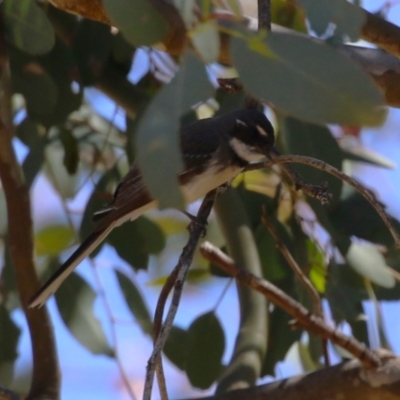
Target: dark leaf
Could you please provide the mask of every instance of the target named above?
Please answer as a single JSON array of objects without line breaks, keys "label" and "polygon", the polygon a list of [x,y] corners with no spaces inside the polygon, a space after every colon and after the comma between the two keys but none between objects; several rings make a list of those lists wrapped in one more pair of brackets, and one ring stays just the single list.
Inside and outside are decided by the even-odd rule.
[{"label": "dark leaf", "polygon": [[37,143],[42,137],[39,132],[39,128],[38,124],[34,121],[32,121],[29,117],[25,117],[21,123],[16,127],[16,135],[26,146],[30,148],[34,147]]},{"label": "dark leaf", "polygon": [[21,331],[19,327],[15,324],[11,317],[9,312],[2,303],[0,305],[0,364],[2,364],[15,361],[18,355],[17,347]]},{"label": "dark leaf", "polygon": [[261,377],[268,375],[275,376],[275,367],[278,362],[283,360],[291,346],[300,339],[302,333],[301,330],[294,330],[290,328],[289,323],[293,318],[276,306],[270,315],[269,322],[269,330],[268,347],[262,368]]},{"label": "dark leaf", "polygon": [[[263,277],[267,280],[273,282],[281,280],[287,277],[291,273],[286,262],[285,262],[277,248],[275,240],[266,227],[261,222],[260,224],[254,233],[260,259],[263,270]],[[289,236],[286,231],[285,238],[290,240]],[[281,225],[276,220],[275,223]],[[280,229],[280,233],[282,233],[282,229]]]},{"label": "dark leaf", "polygon": [[183,168],[179,145],[179,122],[182,115],[193,105],[212,96],[212,88],[209,82],[203,65],[193,55],[187,54],[178,72],[171,82],[167,84],[160,90],[144,113],[136,132],[137,156],[145,183],[154,197],[158,200],[161,208],[173,207],[183,209],[183,199],[178,186],[177,175]]},{"label": "dark leaf", "polygon": [[358,6],[356,6],[345,0],[299,0],[299,5],[305,8],[309,20],[312,28],[318,35],[323,35],[326,31],[330,23],[334,23],[339,34],[347,34],[353,42],[359,39],[361,29],[366,19],[366,12]]},{"label": "dark leaf", "polygon": [[189,336],[188,331],[185,330],[174,325],[171,330],[166,343],[163,350],[165,354],[172,363],[178,368],[183,371],[186,369],[186,364],[188,348],[187,349]]},{"label": "dark leaf", "polygon": [[27,110],[28,114],[31,118],[36,120],[41,117],[49,115],[54,111],[58,98],[58,91],[56,83],[49,74],[39,68],[21,72],[15,71],[13,74],[13,78],[12,83],[14,92],[20,93],[25,97]]},{"label": "dark leaf", "polygon": [[76,174],[78,166],[79,160],[79,151],[78,142],[74,136],[71,130],[67,129],[62,129],[60,133],[60,139],[64,149],[64,153],[63,164],[65,165],[66,169],[70,175]]},{"label": "dark leaf", "polygon": [[[366,199],[362,195],[354,190],[350,195],[340,201],[336,208],[329,213],[329,217],[333,226],[341,233],[350,236],[354,236],[376,243],[384,244],[389,246],[393,244],[393,238],[381,218],[376,211]],[[398,231],[400,231],[400,223],[396,220],[392,218],[392,222]]]},{"label": "dark leaf", "polygon": [[29,189],[31,187],[38,173],[40,172],[45,160],[44,155],[45,148],[47,144],[47,139],[40,138],[37,141],[36,145],[32,146],[28,154],[23,162],[22,167],[24,173],[25,181]]},{"label": "dark leaf", "polygon": [[4,0],[4,12],[7,40],[14,45],[25,52],[36,55],[47,53],[53,47],[55,40],[55,36],[53,28],[46,16],[34,0],[20,0],[16,1],[10,0]]},{"label": "dark leaf", "polygon": [[369,76],[350,60],[337,52],[334,48],[326,44],[318,43],[301,36],[278,33],[269,33],[265,41],[257,36],[248,36],[245,40],[232,37],[232,54],[241,79],[247,90],[256,97],[271,102],[280,109],[292,115],[302,119],[318,123],[335,123],[353,125],[380,125],[384,121],[386,113],[383,108],[384,102],[382,95]]},{"label": "dark leaf", "polygon": [[107,242],[113,246],[120,257],[130,264],[135,270],[142,269],[146,269],[148,264],[149,255],[157,253],[161,251],[165,244],[165,238],[161,229],[154,223],[147,218],[143,216],[134,221],[125,223],[111,232],[107,238]]},{"label": "dark leaf", "polygon": [[135,46],[150,46],[156,43],[161,42],[167,33],[167,23],[163,17],[153,6],[148,0],[103,0],[104,6],[113,24],[122,31],[124,35],[131,44]]},{"label": "dark leaf", "polygon": [[56,303],[61,316],[65,324],[75,338],[85,347],[94,354],[103,354],[114,358],[114,352],[108,342],[102,327],[94,312],[93,308],[96,294],[90,286],[76,273],[72,273],[64,283],[63,283],[55,294]]},{"label": "dark leaf", "polygon": [[[283,120],[282,125],[282,141],[286,153],[308,156],[324,161],[341,171],[343,159],[343,154],[337,142],[333,137],[328,128],[321,126],[303,122],[294,118],[288,117]],[[321,185],[327,181],[329,191],[333,196],[329,207],[333,207],[338,201],[341,193],[342,181],[318,169],[304,165],[296,164],[294,167],[305,182],[316,185]]]},{"label": "dark leaf", "polygon": [[145,334],[152,335],[153,333],[153,326],[151,317],[149,311],[141,294],[139,290],[133,282],[123,274],[117,270],[116,271],[117,278],[124,297],[128,306],[134,317],[142,329]]},{"label": "dark leaf", "polygon": [[72,50],[79,72],[79,81],[84,86],[89,86],[94,85],[97,80],[102,73],[106,62],[109,58],[111,53],[112,37],[110,27],[104,24],[94,21],[85,19],[80,22],[73,38]]},{"label": "dark leaf", "polygon": [[187,343],[188,352],[186,364],[186,370],[188,378],[193,386],[202,389],[209,388],[217,379],[221,371],[221,363],[225,345],[225,339],[223,330],[217,317],[213,312],[209,312],[197,318],[190,326],[188,330],[188,345]]},{"label": "dark leaf", "polygon": [[303,10],[299,8],[296,4],[283,0],[271,0],[271,21],[278,25],[284,26],[303,33],[307,33],[307,28]]}]

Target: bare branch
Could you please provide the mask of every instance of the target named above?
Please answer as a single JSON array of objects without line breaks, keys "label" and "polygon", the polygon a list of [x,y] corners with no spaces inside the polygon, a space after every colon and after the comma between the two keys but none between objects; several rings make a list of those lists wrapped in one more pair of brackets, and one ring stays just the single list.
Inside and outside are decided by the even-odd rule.
[{"label": "bare branch", "polygon": [[297,323],[305,329],[342,347],[348,351],[362,362],[366,368],[378,368],[381,364],[380,359],[370,350],[366,348],[364,344],[351,337],[346,336],[337,330],[328,326],[320,316],[313,315],[303,306],[274,285],[263,279],[257,277],[249,272],[238,267],[231,258],[209,242],[205,242],[200,248],[201,253],[205,258],[218,266],[230,275],[234,277],[242,284],[248,286],[261,293],[269,300],[295,318]]},{"label": "bare branch", "polygon": [[355,180],[332,166],[320,160],[310,157],[295,155],[278,156],[271,161],[254,164],[254,168],[269,167],[276,164],[295,163],[306,164],[326,172],[344,181],[356,189],[372,206],[378,213],[389,230],[395,242],[396,247],[400,249],[400,237],[385,211],[383,208],[371,193],[359,183]]},{"label": "bare branch", "polygon": [[181,254],[178,264],[175,268],[177,270],[174,285],[173,295],[170,307],[164,323],[161,327],[160,332],[155,340],[154,348],[151,356],[148,362],[143,399],[150,400],[151,396],[155,370],[163,348],[170,332],[179,304],[185,279],[189,268],[192,262],[197,245],[204,232],[207,222],[208,217],[212,209],[216,197],[220,189],[215,189],[207,194],[202,203],[198,213],[196,219],[190,223],[189,228],[190,234],[189,239]]},{"label": "bare branch", "polygon": [[8,240],[11,257],[15,272],[20,302],[27,321],[31,340],[33,356],[33,375],[30,390],[26,400],[41,398],[58,399],[60,395],[60,381],[56,348],[52,327],[46,307],[38,309],[29,309],[28,304],[31,297],[40,287],[36,274],[34,260],[33,231],[29,191],[25,181],[13,147],[13,133],[11,129],[11,92],[7,92],[7,88],[10,88],[10,78],[8,60],[5,41],[4,16],[1,8],[0,13],[0,75],[1,79],[0,100],[0,177],[7,203],[8,231]]}]

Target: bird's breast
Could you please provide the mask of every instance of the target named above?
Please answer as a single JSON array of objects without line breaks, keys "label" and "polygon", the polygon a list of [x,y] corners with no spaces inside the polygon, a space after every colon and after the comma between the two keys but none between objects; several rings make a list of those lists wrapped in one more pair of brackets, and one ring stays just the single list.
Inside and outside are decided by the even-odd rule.
[{"label": "bird's breast", "polygon": [[189,181],[182,185],[182,189],[186,202],[190,203],[206,195],[207,193],[232,179],[242,172],[243,168],[238,166],[221,167],[221,165],[211,162],[210,165],[201,173],[193,176]]}]

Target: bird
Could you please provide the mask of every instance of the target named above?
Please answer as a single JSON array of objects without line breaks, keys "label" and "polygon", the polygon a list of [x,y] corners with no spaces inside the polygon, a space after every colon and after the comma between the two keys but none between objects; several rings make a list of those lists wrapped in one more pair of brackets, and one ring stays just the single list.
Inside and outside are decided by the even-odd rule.
[{"label": "bird", "polygon": [[[264,113],[255,109],[239,109],[216,117],[201,119],[183,126],[180,130],[180,147],[184,168],[178,175],[178,182],[186,203],[188,204],[204,196],[210,191],[230,181],[244,170],[246,166],[252,163],[261,161],[267,157],[274,148],[274,128]],[[95,213],[92,220],[98,224],[92,232],[48,280],[32,298],[29,304],[30,308],[41,307],[80,263],[86,257],[99,245],[114,228],[129,220],[134,220],[150,209],[157,207],[157,202],[146,187],[137,162],[133,162],[127,175],[121,180],[116,189],[111,202],[101,210]]]}]

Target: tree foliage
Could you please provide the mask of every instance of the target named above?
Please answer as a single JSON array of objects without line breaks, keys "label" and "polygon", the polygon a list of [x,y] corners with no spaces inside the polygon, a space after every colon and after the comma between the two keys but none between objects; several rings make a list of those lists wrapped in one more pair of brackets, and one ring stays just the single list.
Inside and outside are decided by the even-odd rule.
[{"label": "tree foliage", "polygon": [[[175,176],[182,166],[177,139],[180,124],[246,106],[249,97],[267,108],[274,121],[280,153],[309,156],[326,162],[342,171],[349,162],[365,162],[384,169],[389,164],[375,156],[356,154],[338,142],[331,129],[333,123],[342,134],[348,126],[381,126],[387,113],[386,95],[363,66],[342,53],[347,43],[359,40],[369,17],[363,8],[344,0],[308,1],[271,0],[271,21],[290,29],[273,28],[272,32],[251,29],[238,1],[174,1],[174,24],[187,31],[178,41],[171,30],[171,13],[158,1],[130,0],[108,0],[96,5],[105,16],[101,22],[67,13],[61,3],[59,9],[47,2],[5,0],[2,5],[2,41],[6,42],[9,76],[3,70],[2,89],[13,111],[0,103],[2,118],[13,118],[15,143],[23,145],[25,154],[20,164],[28,190],[45,176],[62,200],[64,217],[51,220],[34,232],[35,260],[42,278],[58,267],[73,244],[80,243],[93,228],[92,213],[107,203],[130,162],[138,159],[146,184],[162,208],[182,208],[183,202]],[[216,205],[218,221],[210,220],[207,238],[231,253],[244,269],[255,270],[311,310],[311,296],[299,282],[261,218],[264,212],[304,273],[308,277],[331,312],[335,324],[349,323],[355,338],[369,346],[368,326],[363,307],[363,301],[400,300],[400,292],[391,269],[400,269],[398,254],[384,222],[365,198],[342,181],[310,166],[295,166],[304,181],[315,186],[327,183],[332,199],[327,207],[303,195],[278,167],[247,172],[235,179],[226,195],[227,206]],[[220,319],[213,310],[196,317],[187,329],[174,325],[164,350],[169,360],[186,375],[193,387],[205,389],[217,382],[220,392],[244,380],[251,387],[260,378],[275,374],[277,363],[283,360],[291,347],[297,343],[305,370],[320,369],[324,353],[321,339],[311,334],[306,344],[302,330],[289,328],[290,317],[279,308],[268,306],[238,288],[242,324],[236,334],[237,346],[229,363],[224,362],[225,334]],[[185,233],[185,223],[180,216],[165,214],[146,215],[115,230],[105,241],[133,270],[112,269],[120,294],[145,335],[152,338],[152,314],[134,277],[138,270],[147,270],[150,262],[161,266],[174,241]],[[92,353],[118,359],[119,353],[110,342],[93,308],[98,294],[84,278],[74,272],[56,294],[56,304],[62,320],[75,338]],[[6,223],[5,186],[0,187],[0,235],[5,245],[1,272],[0,385],[11,387],[20,332],[11,315],[20,305],[15,294],[28,289],[17,286],[13,274],[14,262],[8,249],[16,244],[9,241]],[[94,86],[125,112],[121,125],[98,114],[87,93]],[[254,342],[246,333],[258,324],[266,328],[255,361],[249,362],[247,371],[235,369],[240,351],[247,352]],[[225,275],[197,255],[188,278],[194,281]],[[231,94],[224,84],[212,86],[205,70],[218,70],[219,78],[227,80],[234,74],[240,81],[240,89]],[[150,68],[136,80],[128,79],[134,58],[145,55]],[[78,219],[73,211],[72,200],[90,187],[91,192]],[[389,342],[378,318],[381,346]],[[178,55],[171,51],[172,43],[184,43]],[[167,58],[154,48],[166,48],[175,58]],[[324,243],[316,232],[322,227],[327,238]],[[93,266],[101,247],[90,255]],[[167,271],[157,283],[165,283]],[[108,18],[114,28],[102,22]],[[392,221],[400,233],[400,224]]]}]

